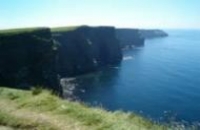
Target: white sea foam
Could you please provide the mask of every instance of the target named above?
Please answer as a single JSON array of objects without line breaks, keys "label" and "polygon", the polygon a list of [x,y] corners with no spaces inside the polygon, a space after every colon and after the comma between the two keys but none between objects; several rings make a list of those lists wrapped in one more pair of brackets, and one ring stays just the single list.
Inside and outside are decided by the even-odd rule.
[{"label": "white sea foam", "polygon": [[123,60],[132,60],[134,58],[131,56],[127,56],[123,57]]}]

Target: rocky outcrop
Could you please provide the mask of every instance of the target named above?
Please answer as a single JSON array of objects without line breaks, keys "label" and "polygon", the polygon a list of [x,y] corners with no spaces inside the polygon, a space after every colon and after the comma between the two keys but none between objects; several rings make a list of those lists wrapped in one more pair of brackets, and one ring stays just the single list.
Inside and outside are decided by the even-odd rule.
[{"label": "rocky outcrop", "polygon": [[117,38],[119,39],[121,47],[123,48],[127,47],[138,46],[144,46],[144,38],[142,37],[141,36],[138,29],[118,29],[116,30]]},{"label": "rocky outcrop", "polygon": [[17,88],[28,89],[33,86],[39,85],[43,86],[47,86],[54,90],[58,91],[58,82],[55,67],[56,49],[51,34],[50,29],[46,28],[39,28],[35,29],[24,29],[14,30],[0,31],[0,86],[11,86]]},{"label": "rocky outcrop", "polygon": [[62,29],[64,28],[56,29],[52,29],[53,37],[59,44],[58,57],[58,65],[57,63],[58,72],[62,77],[69,76],[74,76],[82,74],[93,71],[101,67],[103,67],[109,65],[118,64],[122,59],[122,54],[120,46],[115,34],[115,28],[113,27],[93,27],[83,26],[79,27],[70,28]]},{"label": "rocky outcrop", "polygon": [[159,38],[159,37],[163,38],[161,37],[166,37],[169,35],[167,33],[162,30],[154,29],[150,30],[146,30],[142,29],[144,30],[139,30],[139,32],[142,38],[143,37],[145,39]]}]

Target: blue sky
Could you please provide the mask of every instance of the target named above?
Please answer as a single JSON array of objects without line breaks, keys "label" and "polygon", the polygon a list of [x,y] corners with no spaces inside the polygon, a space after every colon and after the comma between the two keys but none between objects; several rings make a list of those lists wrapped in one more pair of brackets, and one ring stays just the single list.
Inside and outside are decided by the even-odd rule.
[{"label": "blue sky", "polygon": [[192,29],[196,28],[200,29],[200,0],[0,0],[0,29],[11,28],[27,27],[42,26],[48,26],[53,27],[58,26],[85,25],[90,25],[94,26],[99,25],[111,25],[119,27],[147,28],[192,28]]}]

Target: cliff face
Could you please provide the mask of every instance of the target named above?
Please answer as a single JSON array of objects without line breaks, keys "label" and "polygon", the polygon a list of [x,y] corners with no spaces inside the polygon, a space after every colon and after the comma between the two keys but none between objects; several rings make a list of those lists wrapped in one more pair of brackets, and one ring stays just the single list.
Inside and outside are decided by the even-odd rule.
[{"label": "cliff face", "polygon": [[129,46],[127,47],[136,46],[144,46],[144,38],[142,38],[140,34],[138,29],[118,29],[116,30],[117,34],[117,37],[119,40],[122,48],[126,47]]},{"label": "cliff face", "polygon": [[95,27],[81,26],[81,27],[69,29],[66,29],[67,31],[62,30],[62,31],[57,30],[53,32],[53,38],[59,43],[58,64],[58,70],[60,75],[63,76],[73,76],[77,75],[96,70],[97,68],[102,67],[109,65],[116,64],[120,62],[122,58],[122,54],[120,46],[118,41],[115,35],[115,29],[112,27]]},{"label": "cliff face", "polygon": [[93,71],[99,68],[104,67],[108,65],[114,65],[120,63],[122,59],[122,53],[121,48],[128,46],[144,46],[144,39],[148,38],[163,37],[168,35],[160,30],[148,30],[126,29],[116,29],[113,27],[95,27],[81,26],[79,27],[59,28],[55,28],[51,30],[47,28],[23,29],[14,30],[0,31],[0,86],[12,86],[18,88],[28,89],[32,86],[40,85],[47,86],[55,91],[62,92],[59,84],[57,75],[60,75],[62,77],[69,76],[75,76]]},{"label": "cliff face", "polygon": [[122,53],[119,42],[116,37],[115,31],[115,27],[94,27],[82,26],[80,27],[74,27],[66,29],[66,28],[55,29],[51,32],[49,28],[26,29],[11,30],[5,31],[0,31],[0,86],[12,86],[16,88],[25,89],[30,89],[30,87],[38,85],[45,86],[57,92],[63,92],[58,82],[59,78],[57,75],[64,76],[75,76],[93,71],[101,67],[118,64],[122,59]]},{"label": "cliff face", "polygon": [[55,57],[56,53],[54,43],[51,36],[50,29],[46,28],[40,28],[38,29],[15,30],[13,30],[0,32],[0,86],[12,86],[18,88],[28,89],[32,86],[37,85],[48,86],[52,88],[50,89],[57,90],[57,78],[55,68]]},{"label": "cliff face", "polygon": [[161,30],[155,29],[151,29],[153,30],[140,30],[139,32],[141,36],[142,37],[146,39],[149,39],[162,37],[166,37],[169,35],[167,33]]}]

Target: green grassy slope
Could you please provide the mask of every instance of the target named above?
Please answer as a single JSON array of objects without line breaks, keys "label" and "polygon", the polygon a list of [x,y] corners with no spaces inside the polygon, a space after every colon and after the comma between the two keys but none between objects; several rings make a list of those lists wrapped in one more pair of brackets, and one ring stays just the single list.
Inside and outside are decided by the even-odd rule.
[{"label": "green grassy slope", "polygon": [[0,37],[2,35],[6,36],[4,35],[14,35],[24,33],[31,33],[36,31],[40,31],[42,29],[49,29],[46,27],[34,27],[36,28],[33,27],[31,28],[20,28],[12,29],[0,30]]},{"label": "green grassy slope", "polygon": [[104,110],[100,108],[90,108],[80,103],[76,102],[72,102],[65,100],[60,99],[56,96],[52,95],[49,91],[43,90],[41,92],[36,89],[31,91],[26,91],[11,89],[4,88],[0,88],[0,129],[3,125],[5,128],[20,129],[28,129],[47,130],[45,129],[52,130],[85,130],[150,130],[148,129],[157,130],[165,130],[167,127],[155,124],[139,116],[132,113],[124,113],[119,111],[113,112],[109,112]]},{"label": "green grassy slope", "polygon": [[67,26],[65,27],[59,27],[51,28],[51,32],[55,33],[58,32],[64,32],[73,31],[82,26]]}]

